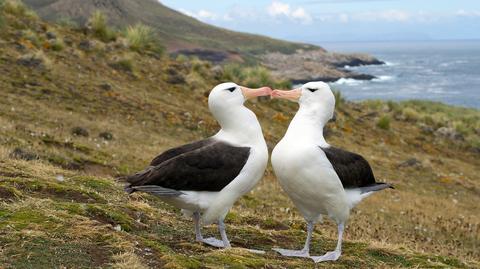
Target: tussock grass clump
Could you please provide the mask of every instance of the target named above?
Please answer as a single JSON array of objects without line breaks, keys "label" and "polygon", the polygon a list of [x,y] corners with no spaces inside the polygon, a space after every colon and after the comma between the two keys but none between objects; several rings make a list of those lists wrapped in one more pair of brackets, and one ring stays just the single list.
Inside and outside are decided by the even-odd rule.
[{"label": "tussock grass clump", "polygon": [[39,47],[41,43],[41,41],[37,33],[30,29],[25,29],[27,30],[22,31],[22,37],[26,40],[30,41],[35,47]]},{"label": "tussock grass clump", "polygon": [[366,100],[365,103],[369,109],[374,110],[380,110],[383,106],[384,108],[384,101],[380,100]]},{"label": "tussock grass clump", "polygon": [[420,113],[418,113],[415,109],[410,107],[407,107],[403,109],[402,112],[403,117],[408,121],[416,122],[417,121],[420,119]]},{"label": "tussock grass clump", "polygon": [[79,27],[78,23],[71,19],[72,18],[66,17],[61,17],[55,22],[61,26],[68,28],[70,28],[74,29]]},{"label": "tussock grass clump", "polygon": [[270,72],[267,68],[261,66],[245,67],[238,64],[229,64],[224,67],[223,74],[223,80],[234,81],[242,85],[249,87],[255,87],[268,86],[276,88],[287,89],[292,86],[290,81],[282,80],[273,77]]},{"label": "tussock grass clump", "polygon": [[22,56],[17,59],[17,63],[21,65],[33,68],[40,68],[47,69],[47,70],[52,68],[52,63],[51,61],[43,51],[39,50],[32,53],[26,54]]},{"label": "tussock grass clump", "polygon": [[135,70],[134,58],[132,55],[128,54],[117,57],[116,56],[110,64],[110,66],[111,66],[116,69],[121,71],[132,72],[132,74]]},{"label": "tussock grass clump", "polygon": [[65,45],[62,39],[54,39],[56,40],[52,40],[49,44],[51,49],[55,51],[62,51],[64,49]]},{"label": "tussock grass clump", "polygon": [[139,52],[149,50],[147,51],[152,51],[159,54],[163,54],[163,48],[160,44],[154,32],[153,28],[140,23],[136,24],[136,25],[128,27],[125,32],[125,36],[128,46],[131,50]]},{"label": "tussock grass clump", "polygon": [[335,107],[338,108],[342,107],[342,105],[346,102],[345,98],[344,98],[339,90],[337,90],[333,89],[333,93],[335,97]]},{"label": "tussock grass clump", "polygon": [[390,121],[391,121],[389,116],[388,115],[384,115],[379,119],[377,123],[377,127],[378,127],[385,130],[389,130],[390,128]]},{"label": "tussock grass clump", "polygon": [[116,39],[116,35],[115,31],[114,31],[108,27],[107,23],[107,19],[106,15],[102,12],[98,10],[97,9],[91,16],[88,21],[88,27],[92,30],[94,35],[101,40],[106,42],[115,40]]},{"label": "tussock grass clump", "polygon": [[5,1],[0,1],[0,7],[3,12],[16,16],[20,18],[31,18],[35,19],[38,18],[37,14],[26,6],[22,1],[18,0],[3,0]]}]

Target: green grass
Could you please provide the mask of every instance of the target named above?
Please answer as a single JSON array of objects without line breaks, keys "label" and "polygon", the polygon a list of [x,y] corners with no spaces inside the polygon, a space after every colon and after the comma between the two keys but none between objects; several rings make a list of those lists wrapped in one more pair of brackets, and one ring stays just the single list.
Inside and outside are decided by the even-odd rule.
[{"label": "green grass", "polygon": [[341,108],[342,106],[346,101],[342,94],[340,90],[337,90],[333,89],[333,91],[335,98],[335,107],[337,108]]},{"label": "green grass", "polygon": [[62,39],[56,38],[58,39],[53,40],[50,44],[51,49],[55,51],[62,51],[65,47],[65,45]]},{"label": "green grass", "polygon": [[247,67],[237,64],[229,64],[224,66],[223,71],[223,81],[232,81],[244,86],[257,88],[264,86],[268,86],[276,88],[285,89],[291,88],[291,83],[288,81],[280,81],[274,78],[271,74],[269,70],[264,67],[258,66]]},{"label": "green grass", "polygon": [[389,116],[385,115],[380,118],[377,123],[377,127],[378,127],[385,130],[389,130],[390,128],[390,124],[391,120]]},{"label": "green grass", "polygon": [[22,34],[23,38],[29,41],[36,47],[40,47],[41,43],[41,41],[37,34],[37,33],[30,29],[29,29],[22,31]]},{"label": "green grass", "polygon": [[111,66],[119,70],[133,73],[135,70],[135,59],[133,55],[131,55],[125,54],[127,55],[123,55],[115,59],[114,60],[111,64]]},{"label": "green grass", "polygon": [[150,27],[140,23],[136,24],[137,25],[127,27],[125,33],[125,37],[127,41],[128,46],[133,50],[138,52],[147,51],[152,51],[158,54],[162,54],[164,49],[163,48],[155,34],[154,29]]},{"label": "green grass", "polygon": [[79,27],[79,24],[71,18],[69,17],[61,17],[56,20],[56,23],[63,27],[75,29]]},{"label": "green grass", "polygon": [[91,28],[93,32],[94,36],[95,36],[103,41],[108,42],[116,39],[116,35],[115,31],[110,28],[107,23],[108,18],[106,16],[102,11],[98,10],[96,10],[90,17],[88,21],[89,25]]}]

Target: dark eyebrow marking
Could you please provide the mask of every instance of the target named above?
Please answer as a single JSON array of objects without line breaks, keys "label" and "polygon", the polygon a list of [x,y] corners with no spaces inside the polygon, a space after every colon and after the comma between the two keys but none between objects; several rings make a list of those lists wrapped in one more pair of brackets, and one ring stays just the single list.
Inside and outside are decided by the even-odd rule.
[{"label": "dark eyebrow marking", "polygon": [[232,87],[230,88],[225,89],[229,91],[231,92],[235,91],[237,87]]},{"label": "dark eyebrow marking", "polygon": [[314,92],[318,90],[319,89],[308,88],[306,89],[312,92]]}]

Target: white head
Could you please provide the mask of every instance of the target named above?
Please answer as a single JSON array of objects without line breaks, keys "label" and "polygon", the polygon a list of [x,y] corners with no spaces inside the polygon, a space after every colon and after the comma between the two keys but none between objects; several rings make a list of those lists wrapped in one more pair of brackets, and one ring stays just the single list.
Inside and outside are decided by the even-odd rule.
[{"label": "white head", "polygon": [[270,95],[272,90],[268,87],[262,87],[257,89],[253,89],[241,86],[231,82],[220,84],[213,88],[209,95],[208,102],[210,110],[221,126],[223,131],[240,131],[241,133],[242,128],[246,128],[255,123],[259,126],[258,121],[254,113],[244,106],[244,102],[249,99],[261,96],[266,96]]},{"label": "white head", "polygon": [[299,113],[301,112],[304,116],[308,117],[317,121],[323,125],[325,124],[334,117],[335,101],[335,97],[327,83],[317,81],[319,82],[310,82],[305,84],[299,88],[288,91],[276,90],[272,92],[272,97],[275,98],[286,99],[292,101],[298,102],[300,106]]}]

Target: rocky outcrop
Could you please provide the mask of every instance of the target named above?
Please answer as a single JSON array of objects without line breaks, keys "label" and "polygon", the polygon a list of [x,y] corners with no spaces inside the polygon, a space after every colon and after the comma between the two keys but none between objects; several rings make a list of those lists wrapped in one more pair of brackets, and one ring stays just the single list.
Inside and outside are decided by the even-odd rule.
[{"label": "rocky outcrop", "polygon": [[357,73],[344,69],[345,66],[355,66],[377,64],[383,64],[385,63],[367,54],[344,54],[334,53],[323,50],[298,50],[295,54],[269,53],[261,56],[262,63],[266,66],[271,69],[273,74],[278,77],[291,80],[295,84],[315,80],[319,80],[327,82],[332,82],[342,78],[350,78],[360,80],[370,80],[376,78],[375,76]]}]

